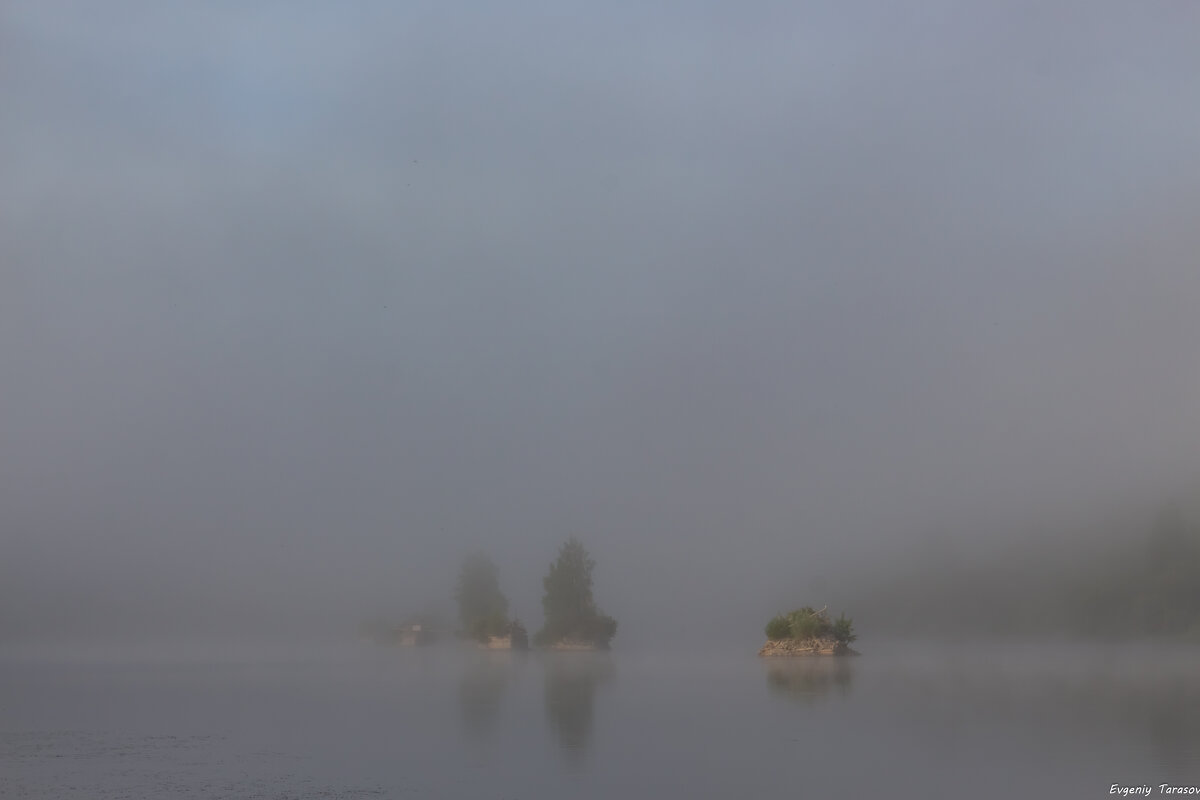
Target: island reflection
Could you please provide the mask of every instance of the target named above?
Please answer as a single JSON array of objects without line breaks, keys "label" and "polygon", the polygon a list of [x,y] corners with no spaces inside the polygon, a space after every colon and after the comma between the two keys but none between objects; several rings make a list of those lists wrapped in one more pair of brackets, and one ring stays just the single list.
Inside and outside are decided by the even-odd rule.
[{"label": "island reflection", "polygon": [[957,658],[934,669],[917,662],[896,665],[878,674],[878,706],[888,708],[911,728],[926,731],[955,731],[981,720],[1031,726],[1065,739],[1080,739],[1101,731],[1119,732],[1135,750],[1145,752],[1167,778],[1190,779],[1200,765],[1200,677],[1194,652],[1188,649],[1128,645],[1091,646],[1076,651],[1045,645],[1042,652],[1012,645],[1006,653],[994,645],[959,650]]},{"label": "island reflection", "polygon": [[601,652],[591,653],[548,653],[543,656],[545,674],[544,693],[546,715],[568,762],[574,764],[581,762],[589,745],[594,725],[594,710],[596,690],[615,676],[615,667],[609,654]]},{"label": "island reflection", "polygon": [[817,656],[811,657],[775,658],[766,660],[766,676],[768,689],[774,695],[807,704],[814,703],[826,699],[832,694],[842,697],[848,696],[852,687],[854,675],[849,659]]},{"label": "island reflection", "polygon": [[472,658],[459,682],[458,695],[462,724],[467,733],[474,738],[486,738],[493,733],[499,716],[503,698],[512,683],[516,666],[515,661],[523,658],[524,654],[507,651],[483,651],[471,654]]}]

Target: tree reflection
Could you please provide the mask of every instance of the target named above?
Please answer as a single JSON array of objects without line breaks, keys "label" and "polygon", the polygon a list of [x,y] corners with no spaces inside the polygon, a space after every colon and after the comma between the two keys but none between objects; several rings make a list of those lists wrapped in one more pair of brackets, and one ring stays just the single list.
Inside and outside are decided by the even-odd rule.
[{"label": "tree reflection", "polygon": [[582,760],[590,740],[594,723],[594,701],[597,687],[611,679],[615,674],[615,668],[608,653],[581,653],[548,653],[544,655],[545,678],[545,706],[547,716],[568,761],[576,763]]},{"label": "tree reflection", "polygon": [[812,703],[825,699],[833,693],[845,698],[849,693],[854,679],[849,659],[829,657],[768,658],[766,671],[768,688],[774,694],[805,703]]},{"label": "tree reflection", "polygon": [[1193,686],[1191,692],[1184,691],[1173,693],[1161,692],[1156,695],[1153,702],[1143,702],[1139,707],[1144,709],[1146,727],[1153,751],[1159,764],[1167,768],[1172,776],[1185,776],[1196,772],[1200,764],[1200,701]]},{"label": "tree reflection", "polygon": [[961,660],[932,669],[910,666],[881,672],[878,702],[904,718],[907,725],[936,730],[956,730],[984,719],[993,724],[1000,720],[1035,727],[1043,736],[1080,739],[1101,731],[1118,732],[1136,752],[1143,752],[1163,770],[1163,777],[1189,778],[1200,764],[1200,675],[1195,669],[1195,651],[1179,651],[1169,647],[1137,649],[1128,644],[1124,651],[1111,644],[1102,650],[1063,651],[1047,647],[1046,655],[1032,655],[1013,646],[1008,653],[987,650],[965,651]]},{"label": "tree reflection", "polygon": [[501,703],[512,679],[514,654],[510,652],[484,652],[476,653],[459,683],[459,701],[462,722],[467,733],[478,738],[485,738],[492,733],[499,715]]}]

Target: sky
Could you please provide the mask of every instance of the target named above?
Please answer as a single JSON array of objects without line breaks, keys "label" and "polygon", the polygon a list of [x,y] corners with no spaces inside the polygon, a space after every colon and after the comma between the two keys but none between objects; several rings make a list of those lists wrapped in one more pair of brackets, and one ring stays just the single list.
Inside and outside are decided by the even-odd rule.
[{"label": "sky", "polygon": [[466,552],[490,552],[518,616],[540,625],[540,579],[563,539],[578,535],[596,559],[596,598],[632,638],[760,624],[780,604],[815,604],[839,574],[905,557],[935,534],[964,548],[992,546],[1040,515],[1193,486],[1200,475],[1200,230],[1200,103],[1200,9],[1190,3],[791,3],[539,4],[63,2],[9,1],[0,12],[0,636],[331,629],[433,607],[451,613],[454,572]]}]

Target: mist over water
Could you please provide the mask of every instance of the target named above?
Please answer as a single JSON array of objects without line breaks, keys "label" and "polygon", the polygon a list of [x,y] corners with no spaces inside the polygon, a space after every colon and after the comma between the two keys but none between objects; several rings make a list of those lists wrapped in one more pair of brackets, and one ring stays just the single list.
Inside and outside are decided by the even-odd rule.
[{"label": "mist over water", "polygon": [[[727,796],[797,787],[779,764],[813,763],[802,785],[841,795],[871,759],[896,778],[864,787],[909,797],[1013,790],[1013,774],[1069,797],[1165,776],[1194,782],[1200,628],[1200,335],[1197,213],[1200,209],[1198,8],[1063,0],[990,9],[945,2],[779,5],[457,9],[434,3],[157,6],[13,0],[0,13],[0,679],[3,775],[17,774],[17,797],[170,796],[464,796]],[[416,618],[447,634],[456,628],[455,577],[466,555],[487,556],[512,617],[537,634],[548,566],[570,536],[595,558],[595,611],[618,622],[611,653],[591,655],[377,647]],[[758,662],[766,620],[807,604],[852,616],[864,658],[837,664]]]},{"label": "mist over water", "polygon": [[784,603],[813,602],[846,577],[908,559],[927,542],[984,555],[1018,534],[1046,542],[1121,509],[1193,492],[1200,477],[1194,250],[1199,119],[1186,98],[1199,71],[1189,9],[1056,3],[1026,15],[925,2],[903,14],[882,4],[637,13],[621,5],[557,15],[525,5],[460,17],[434,5],[335,10],[304,2],[284,12],[219,3],[192,10],[13,2],[0,22],[6,114],[0,124],[0,365],[4,373],[0,630],[8,638],[339,633],[369,619],[450,606],[448,583],[463,553],[491,552],[518,615],[538,623],[541,575],[561,540],[578,535],[601,563],[600,601],[632,637],[690,637],[754,626]]}]

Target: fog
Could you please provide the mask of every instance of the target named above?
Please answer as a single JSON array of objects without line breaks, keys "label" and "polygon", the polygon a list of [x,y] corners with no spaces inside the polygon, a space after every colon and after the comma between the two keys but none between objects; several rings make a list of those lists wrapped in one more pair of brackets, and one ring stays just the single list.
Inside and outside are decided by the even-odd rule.
[{"label": "fog", "polygon": [[363,621],[431,610],[453,616],[453,578],[464,554],[490,553],[516,616],[540,625],[541,576],[567,536],[578,536],[596,559],[595,599],[622,624],[615,645],[703,635],[760,639],[762,623],[782,606],[837,601],[854,614],[854,580],[918,561],[931,545],[977,555],[1070,534],[1086,542],[1094,521],[1184,495],[1200,484],[1199,158],[1200,9],[1187,4],[1040,2],[982,8],[951,2],[893,3],[509,5],[470,11],[437,3],[148,4],[14,1],[0,11],[0,630],[5,639],[348,633]]}]

